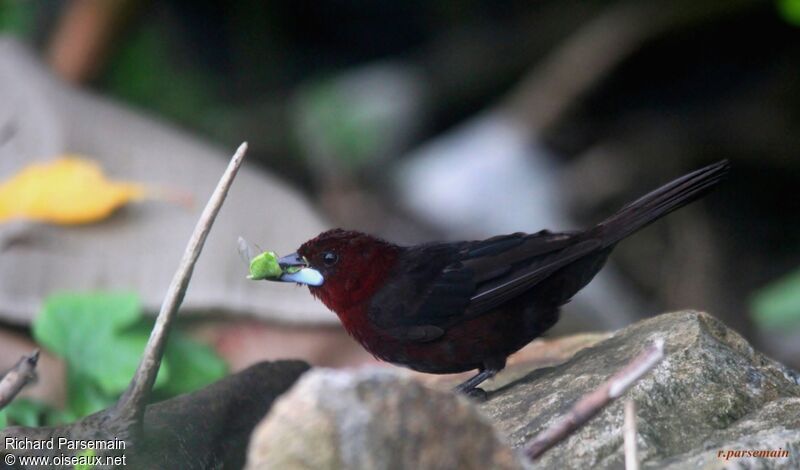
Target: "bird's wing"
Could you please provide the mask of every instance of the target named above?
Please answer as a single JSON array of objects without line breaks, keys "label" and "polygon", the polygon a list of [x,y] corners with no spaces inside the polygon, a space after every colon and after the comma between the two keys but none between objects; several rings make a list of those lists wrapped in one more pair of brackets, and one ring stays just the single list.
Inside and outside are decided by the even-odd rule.
[{"label": "bird's wing", "polygon": [[602,245],[599,239],[588,239],[575,243],[556,251],[541,255],[533,259],[531,263],[514,270],[506,274],[489,279],[480,284],[471,298],[465,313],[468,316],[475,316],[486,312],[520,295],[548,277],[558,270],[598,250]]},{"label": "bird's wing", "polygon": [[482,314],[524,292],[557,270],[596,249],[599,243],[591,241],[578,241],[575,233],[554,233],[544,231],[533,234],[518,233],[490,238],[486,240],[453,244],[432,244],[409,248],[403,254],[397,266],[398,275],[392,277],[392,282],[375,295],[369,310],[372,321],[392,337],[413,341],[431,341],[445,333],[446,329],[459,321]]},{"label": "bird's wing", "polygon": [[385,284],[372,298],[368,310],[372,323],[388,335],[400,339],[414,341],[430,341],[444,334],[441,319],[429,313],[444,311],[463,311],[475,287],[467,273],[447,268],[458,256],[460,245],[438,243],[417,246],[404,249],[390,277],[391,281]]}]

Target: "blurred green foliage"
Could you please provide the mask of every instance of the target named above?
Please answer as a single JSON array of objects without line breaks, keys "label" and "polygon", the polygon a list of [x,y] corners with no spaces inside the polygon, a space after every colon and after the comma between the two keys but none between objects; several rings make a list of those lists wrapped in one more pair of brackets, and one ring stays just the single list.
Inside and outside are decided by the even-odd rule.
[{"label": "blurred green foliage", "polygon": [[[137,297],[132,294],[109,294],[99,293],[90,295],[78,294],[59,294],[48,299],[33,326],[33,335],[37,342],[66,361],[68,370],[68,392],[69,408],[78,416],[83,416],[100,410],[113,403],[114,397],[124,391],[137,366],[148,337],[132,327],[141,319],[140,307]],[[162,387],[169,375],[169,363],[162,365],[156,385]]]},{"label": "blurred green foliage", "polygon": [[5,410],[8,423],[15,425],[28,426],[32,427],[40,425],[44,423],[49,424],[57,424],[66,423],[74,420],[75,416],[71,412],[55,409],[48,405],[39,401],[26,398],[17,398]]},{"label": "blurred green foliage", "polygon": [[750,310],[753,319],[760,329],[767,330],[773,330],[785,328],[797,328],[800,324],[800,269],[790,274],[757,291],[750,301]]},{"label": "blurred green foliage", "polygon": [[14,34],[20,36],[27,36],[31,34],[34,28],[36,8],[35,2],[25,1],[2,1],[0,4],[0,32]]},{"label": "blurred green foliage", "polygon": [[[38,343],[65,361],[67,368],[67,406],[65,410],[58,410],[39,402],[23,399],[15,400],[7,409],[8,423],[30,426],[58,424],[71,421],[111,406],[126,388],[137,367],[152,327],[152,321],[143,317],[138,297],[129,293],[92,293],[88,294],[64,293],[49,297],[33,325],[33,334]],[[186,337],[179,332],[174,332],[170,338],[155,386],[158,398],[167,398],[198,389],[217,380],[226,374],[226,365],[211,349]]]},{"label": "blurred green foliage", "polygon": [[[78,457],[84,457],[88,460],[96,456],[95,450],[91,449],[86,449],[75,455]],[[92,470],[95,466],[87,463],[79,463],[74,466],[74,470]]]},{"label": "blurred green foliage", "polygon": [[303,87],[300,92],[300,113],[308,113],[310,118],[318,124],[313,131],[323,134],[314,137],[323,143],[332,154],[342,160],[344,164],[353,169],[361,167],[369,157],[374,155],[382,137],[380,127],[376,121],[369,116],[359,112],[342,93],[332,78],[317,80]]},{"label": "blurred green foliage", "polygon": [[777,4],[780,15],[787,22],[796,26],[800,26],[800,0],[778,0]]},{"label": "blurred green foliage", "polygon": [[169,36],[157,26],[146,23],[125,41],[122,42],[107,69],[104,84],[112,94],[126,101],[144,108],[149,108],[168,118],[195,126],[202,124],[207,108],[214,104],[220,105],[214,92],[215,86],[210,74],[198,68],[189,62],[175,61],[181,55],[173,52],[164,38]]}]

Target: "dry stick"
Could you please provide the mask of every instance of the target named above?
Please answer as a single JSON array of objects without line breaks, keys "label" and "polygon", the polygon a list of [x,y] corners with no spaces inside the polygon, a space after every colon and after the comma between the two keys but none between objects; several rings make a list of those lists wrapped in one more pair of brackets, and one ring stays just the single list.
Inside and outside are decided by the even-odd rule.
[{"label": "dry stick", "polygon": [[10,403],[22,389],[34,376],[35,370],[39,357],[39,351],[37,348],[32,354],[23,356],[3,377],[0,381],[0,410]]},{"label": "dry stick", "polygon": [[525,453],[531,460],[535,460],[546,451],[578,429],[607,405],[620,396],[635,382],[662,360],[664,356],[664,343],[662,339],[658,339],[649,347],[637,356],[598,388],[581,398],[568,412],[564,417],[534,437],[525,448]]},{"label": "dry stick", "polygon": [[207,236],[241,164],[247,149],[247,142],[239,146],[202,213],[190,238],[179,266],[172,280],[147,344],[140,363],[128,388],[116,405],[116,418],[124,420],[128,419],[135,423],[140,423],[144,413],[145,407],[156,378],[161,362],[171,326],[185,295],[193,270]]},{"label": "dry stick", "polygon": [[625,470],[639,470],[639,464],[637,446],[636,440],[637,436],[636,411],[635,403],[631,398],[625,401],[624,411],[623,432],[624,442]]}]

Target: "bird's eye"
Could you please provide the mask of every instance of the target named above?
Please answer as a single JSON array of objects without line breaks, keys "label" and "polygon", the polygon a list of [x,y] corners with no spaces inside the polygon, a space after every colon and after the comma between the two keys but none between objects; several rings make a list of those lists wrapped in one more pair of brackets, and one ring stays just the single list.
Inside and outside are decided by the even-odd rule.
[{"label": "bird's eye", "polygon": [[338,256],[336,253],[328,251],[329,252],[324,252],[322,255],[322,259],[325,265],[327,266],[331,266],[335,264],[338,260]]}]

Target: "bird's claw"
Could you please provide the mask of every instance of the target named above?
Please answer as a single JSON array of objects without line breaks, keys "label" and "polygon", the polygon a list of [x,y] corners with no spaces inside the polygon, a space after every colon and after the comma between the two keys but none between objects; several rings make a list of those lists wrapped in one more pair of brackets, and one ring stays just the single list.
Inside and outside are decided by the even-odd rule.
[{"label": "bird's claw", "polygon": [[466,389],[462,389],[457,387],[454,391],[467,397],[477,402],[485,402],[488,398],[488,393],[481,388],[477,387]]}]

